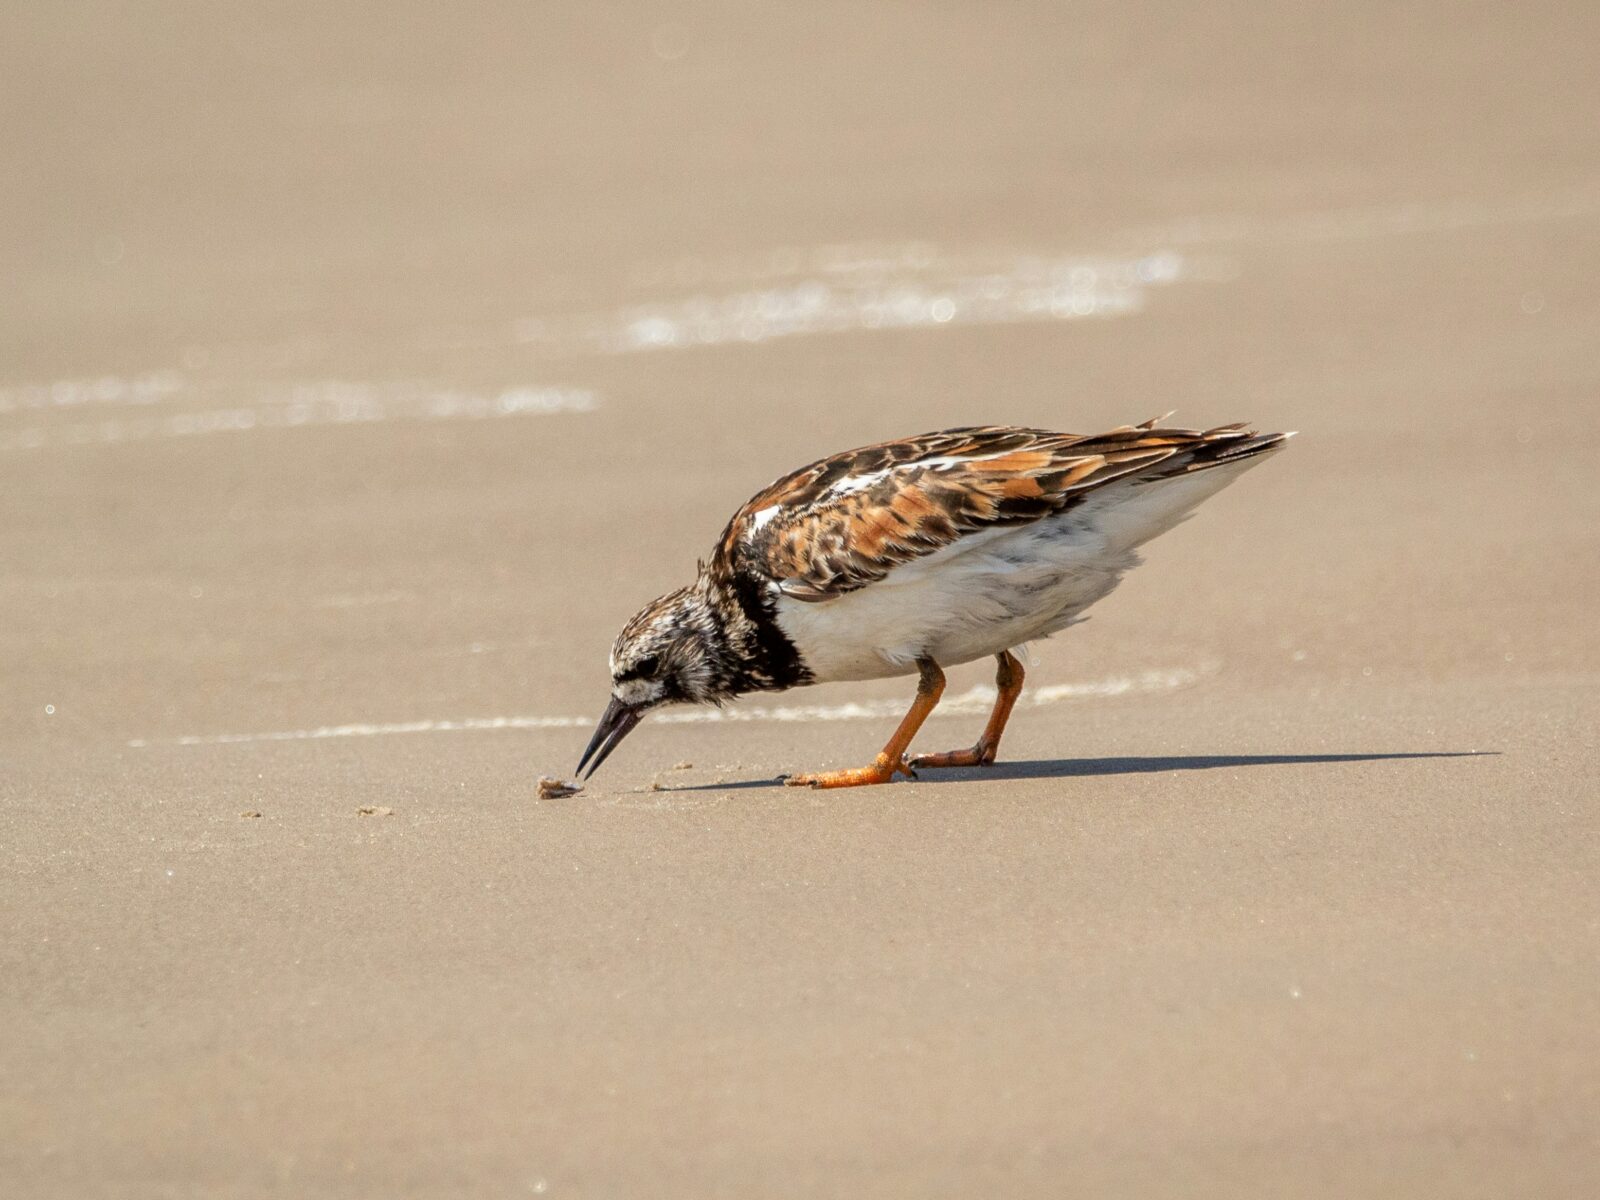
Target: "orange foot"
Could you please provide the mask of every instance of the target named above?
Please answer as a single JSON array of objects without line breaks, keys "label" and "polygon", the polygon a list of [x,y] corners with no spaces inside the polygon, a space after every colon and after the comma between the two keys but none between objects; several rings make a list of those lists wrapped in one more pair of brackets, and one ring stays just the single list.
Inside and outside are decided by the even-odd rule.
[{"label": "orange foot", "polygon": [[791,786],[809,786],[815,788],[837,788],[889,783],[898,772],[915,779],[914,772],[904,759],[905,752],[926,717],[937,704],[945,685],[943,673],[931,659],[919,659],[918,664],[920,678],[915,700],[885,747],[876,757],[873,764],[867,767],[786,777],[785,783]]},{"label": "orange foot", "polygon": [[1014,705],[1022,689],[1025,674],[1022,664],[1007,650],[998,655],[997,686],[997,698],[986,727],[975,745],[969,749],[919,755],[909,759],[912,769],[992,765],[996,758],[1001,737]]},{"label": "orange foot", "polygon": [[916,755],[909,759],[909,765],[912,770],[975,766],[990,766],[995,762],[998,746],[981,742],[973,747],[966,749]]},{"label": "orange foot", "polygon": [[838,788],[889,783],[897,773],[915,778],[915,772],[904,758],[892,762],[884,755],[880,754],[871,766],[808,774],[785,776],[784,783],[788,786],[808,786],[814,788]]}]

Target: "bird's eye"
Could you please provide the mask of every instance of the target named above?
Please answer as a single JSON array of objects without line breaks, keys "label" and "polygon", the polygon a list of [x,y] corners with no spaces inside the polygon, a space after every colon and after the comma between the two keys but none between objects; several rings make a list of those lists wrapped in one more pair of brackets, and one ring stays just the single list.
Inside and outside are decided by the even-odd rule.
[{"label": "bird's eye", "polygon": [[653,677],[660,665],[659,656],[651,655],[636,662],[618,677],[619,682]]}]

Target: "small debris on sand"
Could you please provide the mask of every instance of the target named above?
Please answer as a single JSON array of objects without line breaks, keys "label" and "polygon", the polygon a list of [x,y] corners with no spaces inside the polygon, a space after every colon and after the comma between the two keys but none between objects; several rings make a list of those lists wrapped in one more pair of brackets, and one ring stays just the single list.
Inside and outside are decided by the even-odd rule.
[{"label": "small debris on sand", "polygon": [[394,811],[391,807],[383,806],[366,805],[358,808],[358,815],[365,816],[388,816],[392,815]]},{"label": "small debris on sand", "polygon": [[545,777],[541,777],[538,781],[538,793],[541,799],[553,799],[562,798],[574,795],[583,790],[579,783]]},{"label": "small debris on sand", "polygon": [[239,813],[240,818],[249,819],[261,818],[263,814],[258,810],[246,810]]},{"label": "small debris on sand", "polygon": [[672,770],[685,770],[692,769],[694,764],[692,762],[685,760],[677,763],[673,766]]}]

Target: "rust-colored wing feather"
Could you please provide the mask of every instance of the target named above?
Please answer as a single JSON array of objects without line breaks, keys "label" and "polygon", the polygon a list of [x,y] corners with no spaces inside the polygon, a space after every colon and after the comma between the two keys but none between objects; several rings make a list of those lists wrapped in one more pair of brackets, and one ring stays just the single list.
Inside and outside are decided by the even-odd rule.
[{"label": "rust-colored wing feather", "polygon": [[1259,435],[1238,424],[1203,431],[1161,428],[1153,420],[1091,437],[1014,427],[973,427],[928,434],[835,455],[783,477],[748,501],[730,521],[712,557],[711,570],[722,574],[745,572],[776,584],[792,599],[821,602],[879,581],[897,567],[986,527],[1030,522],[1064,511],[1091,491],[1128,475],[1159,477],[1217,465],[1273,447],[1282,435]]}]

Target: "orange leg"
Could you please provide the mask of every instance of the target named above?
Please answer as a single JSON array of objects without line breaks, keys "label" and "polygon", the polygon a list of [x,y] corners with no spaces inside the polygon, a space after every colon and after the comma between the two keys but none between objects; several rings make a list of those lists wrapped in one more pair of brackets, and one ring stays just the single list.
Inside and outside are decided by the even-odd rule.
[{"label": "orange leg", "polygon": [[897,772],[912,777],[913,773],[904,760],[905,752],[921,725],[940,700],[945,684],[945,678],[939,667],[930,660],[919,660],[920,679],[915,700],[889,741],[871,766],[787,777],[784,782],[791,786],[809,786],[819,788],[847,787],[890,782]]},{"label": "orange leg", "polygon": [[995,761],[1002,733],[1023,686],[1025,674],[1020,661],[1006,650],[997,656],[999,663],[996,680],[998,696],[986,726],[977,743],[969,749],[918,755],[909,760],[912,769],[964,766],[989,766]]}]

